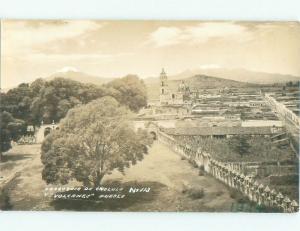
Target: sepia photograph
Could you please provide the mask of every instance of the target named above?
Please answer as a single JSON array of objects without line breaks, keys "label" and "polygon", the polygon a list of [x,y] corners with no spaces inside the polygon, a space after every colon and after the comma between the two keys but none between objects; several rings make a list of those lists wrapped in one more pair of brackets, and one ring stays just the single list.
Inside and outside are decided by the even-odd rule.
[{"label": "sepia photograph", "polygon": [[0,174],[0,211],[83,211],[110,212],[204,212],[295,213],[299,211],[299,151],[300,105],[300,23],[296,21],[210,21],[188,20],[1,20],[1,76],[0,123],[1,127]]}]

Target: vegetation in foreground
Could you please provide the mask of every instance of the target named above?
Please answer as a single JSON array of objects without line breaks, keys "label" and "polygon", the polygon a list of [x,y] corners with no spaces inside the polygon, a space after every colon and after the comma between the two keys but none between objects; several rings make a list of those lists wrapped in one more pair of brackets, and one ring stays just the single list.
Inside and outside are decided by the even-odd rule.
[{"label": "vegetation in foreground", "polygon": [[111,97],[104,97],[86,104],[70,110],[65,118],[60,122],[60,129],[47,136],[42,145],[42,162],[44,166],[42,174],[44,180],[48,183],[54,183],[67,184],[70,180],[75,179],[80,182],[85,186],[91,186],[95,187],[99,186],[103,177],[116,169],[123,173],[125,168],[127,168],[142,160],[144,155],[148,153],[148,147],[152,144],[153,140],[146,131],[142,130],[134,131],[129,121],[131,115],[131,111]]}]

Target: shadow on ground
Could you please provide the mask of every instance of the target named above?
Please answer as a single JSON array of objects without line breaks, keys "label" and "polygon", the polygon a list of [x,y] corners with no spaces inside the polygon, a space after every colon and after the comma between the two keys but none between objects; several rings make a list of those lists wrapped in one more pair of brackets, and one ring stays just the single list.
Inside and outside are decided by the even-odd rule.
[{"label": "shadow on ground", "polygon": [[10,154],[6,154],[2,156],[2,160],[1,160],[2,162],[13,161],[17,161],[26,159],[31,158],[32,158],[32,154],[20,154],[8,153]]},{"label": "shadow on ground", "polygon": [[12,189],[13,189],[19,184],[20,180],[19,178],[18,180],[19,174],[16,174],[16,176],[0,190],[0,210],[13,210],[13,206],[14,207],[11,201],[11,198],[10,193]]},{"label": "shadow on ground", "polygon": [[[131,181],[123,183],[116,181],[107,181],[100,187],[115,188],[123,188],[123,190],[119,192],[101,192],[94,190],[88,192],[95,195],[87,199],[76,199],[66,198],[54,199],[50,204],[57,210],[62,210],[85,211],[123,211],[132,206],[139,203],[145,203],[153,201],[157,196],[162,189],[166,187],[165,185],[157,182],[153,182],[147,181],[143,182]],[[103,198],[99,199],[99,195],[104,195],[114,194],[118,194],[125,195],[124,198]],[[129,193],[129,189],[132,188],[150,188],[150,192],[145,192]],[[59,194],[63,195],[76,194],[87,192],[82,190],[80,191],[70,191],[64,192]]]}]

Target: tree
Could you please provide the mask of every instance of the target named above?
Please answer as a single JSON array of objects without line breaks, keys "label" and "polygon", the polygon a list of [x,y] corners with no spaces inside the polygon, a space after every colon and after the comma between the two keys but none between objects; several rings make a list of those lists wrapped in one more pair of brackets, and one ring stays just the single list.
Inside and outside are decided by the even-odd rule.
[{"label": "tree", "polygon": [[92,84],[85,84],[72,80],[59,77],[49,81],[44,80],[39,78],[30,84],[22,83],[17,87],[10,90],[6,93],[1,93],[1,111],[8,111],[14,118],[24,120],[27,124],[40,125],[42,120],[46,123],[50,123],[53,121],[58,122],[67,115],[68,110],[78,105],[87,103],[98,98],[106,96],[111,96],[117,99],[121,104],[126,105],[132,110],[136,112],[147,104],[147,97],[145,83],[136,76],[129,75],[123,78],[112,81],[109,84],[101,86],[97,86]]},{"label": "tree", "polygon": [[108,95],[104,87],[98,86],[91,84],[85,84],[75,81],[58,77],[50,81],[45,82],[42,80],[37,80],[30,85],[32,92],[35,92],[35,96],[32,100],[30,108],[31,115],[33,123],[39,125],[42,119],[45,123],[51,123],[53,120],[57,122],[61,119],[65,117],[69,109],[81,104],[85,104],[95,99]]},{"label": "tree", "polygon": [[32,95],[31,88],[30,90],[29,84],[22,83],[17,87],[10,90],[5,94],[1,95],[1,110],[4,111],[9,112],[14,118],[19,119],[26,121],[30,120],[30,107]]},{"label": "tree", "polygon": [[120,105],[114,98],[108,96],[93,101],[85,105],[79,106],[68,111],[66,118],[61,121],[60,129],[51,133],[45,140],[42,145],[42,162],[44,166],[42,174],[43,179],[48,183],[57,183],[66,184],[73,178],[87,186],[99,186],[104,176],[113,170],[116,169],[123,173],[125,168],[135,164],[142,159],[152,141],[146,132],[142,130],[135,132],[131,126],[129,120],[132,114],[126,107]]},{"label": "tree", "polygon": [[250,144],[249,144],[246,136],[241,135],[233,138],[230,143],[231,148],[236,152],[242,157],[244,155],[249,154]]},{"label": "tree", "polygon": [[46,81],[44,79],[40,78],[37,79],[30,84],[30,86],[32,93],[33,96],[38,96],[39,94],[39,93],[46,84]]},{"label": "tree", "polygon": [[17,119],[13,118],[13,116],[9,113],[5,111],[4,112],[0,112],[1,132],[1,139],[0,162],[2,158],[2,152],[4,152],[10,149],[11,147],[11,142],[12,140],[17,141],[20,137],[22,135],[26,132],[26,127],[24,121]]},{"label": "tree", "polygon": [[142,79],[141,81],[137,76],[133,75],[128,75],[124,77],[119,79],[114,80],[107,84],[108,87],[112,87],[118,91],[115,95],[111,95],[113,96],[122,104],[127,105],[132,111],[136,112],[143,107],[147,106],[147,94],[146,87]]}]

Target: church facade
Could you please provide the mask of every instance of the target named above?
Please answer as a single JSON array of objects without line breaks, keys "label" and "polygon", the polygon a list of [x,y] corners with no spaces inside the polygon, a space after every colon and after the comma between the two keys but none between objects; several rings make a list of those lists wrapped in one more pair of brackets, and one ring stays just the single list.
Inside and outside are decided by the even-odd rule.
[{"label": "church facade", "polygon": [[177,91],[171,90],[169,86],[168,79],[166,72],[162,68],[162,72],[160,74],[160,105],[164,106],[167,105],[185,105],[190,104],[191,94],[189,86],[186,85],[184,81],[181,81],[181,82],[178,87]]}]

